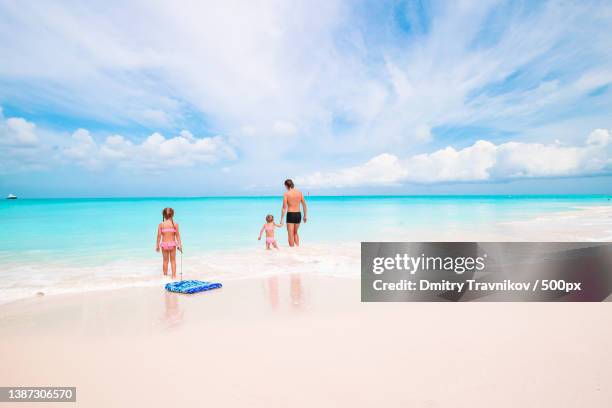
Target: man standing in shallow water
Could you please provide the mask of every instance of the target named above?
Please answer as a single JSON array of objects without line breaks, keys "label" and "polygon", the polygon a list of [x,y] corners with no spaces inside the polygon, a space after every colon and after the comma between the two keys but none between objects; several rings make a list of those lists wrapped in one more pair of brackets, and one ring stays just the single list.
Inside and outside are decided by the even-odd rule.
[{"label": "man standing in shallow water", "polygon": [[298,231],[302,217],[300,209],[300,204],[302,205],[304,213],[303,219],[306,224],[307,220],[307,206],[302,192],[295,188],[293,181],[291,179],[287,179],[284,183],[287,190],[284,194],[282,210],[280,221],[281,219],[281,226],[286,212],[287,213],[286,220],[287,224],[288,240],[289,246],[299,246],[299,238]]}]

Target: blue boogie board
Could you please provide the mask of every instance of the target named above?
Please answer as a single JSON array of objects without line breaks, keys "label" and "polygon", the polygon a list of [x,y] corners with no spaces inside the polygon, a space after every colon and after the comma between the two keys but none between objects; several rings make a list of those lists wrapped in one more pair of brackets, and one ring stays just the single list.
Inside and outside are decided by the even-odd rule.
[{"label": "blue boogie board", "polygon": [[196,280],[185,280],[183,281],[172,282],[165,285],[165,289],[171,292],[183,293],[184,294],[190,294],[210,290],[219,288],[223,287],[221,283],[213,282],[207,282]]}]

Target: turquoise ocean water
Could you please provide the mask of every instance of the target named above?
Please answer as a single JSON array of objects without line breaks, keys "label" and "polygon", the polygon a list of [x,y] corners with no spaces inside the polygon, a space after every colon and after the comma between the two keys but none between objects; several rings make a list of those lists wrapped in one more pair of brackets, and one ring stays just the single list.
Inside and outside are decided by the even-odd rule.
[{"label": "turquoise ocean water", "polygon": [[[267,213],[273,214],[278,222],[282,202],[280,197],[209,197],[205,198],[123,198],[101,199],[24,199],[0,201],[2,228],[0,239],[0,302],[28,296],[40,289],[50,293],[55,289],[67,288],[73,290],[93,282],[100,282],[110,288],[159,277],[159,255],[154,251],[156,232],[163,207],[175,208],[175,219],[180,224],[186,257],[225,251],[260,248],[264,245],[256,240]],[[309,212],[308,223],[299,228],[304,243],[326,243],[393,240],[393,234],[435,229],[481,230],[495,223],[528,219],[545,214],[575,209],[587,206],[612,205],[611,196],[359,196],[307,197]],[[282,229],[277,232],[278,242],[286,246],[286,231]],[[339,265],[341,261],[328,258],[328,264]],[[199,264],[205,270],[210,260]],[[197,265],[193,258],[189,264]]]},{"label": "turquoise ocean water", "polygon": [[[161,220],[161,209],[167,206],[174,208],[176,221],[180,224],[186,251],[200,251],[241,248],[260,245],[256,239],[266,214],[273,213],[278,223],[281,207],[281,197],[211,197],[207,198],[124,198],[102,199],[32,199],[4,200],[0,202],[3,228],[0,237],[0,262],[43,262],[61,259],[82,264],[98,263],[121,258],[138,258],[152,256],[157,225]],[[309,222],[301,228],[303,239],[310,241],[340,241],[385,240],[384,232],[388,229],[411,229],[464,227],[477,229],[490,223],[525,219],[546,213],[570,210],[580,206],[609,205],[611,196],[396,196],[308,197]],[[285,232],[281,230],[278,237],[283,240]]]}]

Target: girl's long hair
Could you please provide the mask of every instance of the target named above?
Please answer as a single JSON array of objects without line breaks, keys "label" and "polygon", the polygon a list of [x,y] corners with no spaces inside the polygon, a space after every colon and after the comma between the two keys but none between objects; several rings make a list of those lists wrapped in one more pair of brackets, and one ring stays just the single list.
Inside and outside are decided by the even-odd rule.
[{"label": "girl's long hair", "polygon": [[163,221],[170,219],[172,223],[173,227],[174,227],[173,217],[174,215],[174,211],[172,208],[168,207],[167,207],[163,209],[162,213],[162,217]]}]

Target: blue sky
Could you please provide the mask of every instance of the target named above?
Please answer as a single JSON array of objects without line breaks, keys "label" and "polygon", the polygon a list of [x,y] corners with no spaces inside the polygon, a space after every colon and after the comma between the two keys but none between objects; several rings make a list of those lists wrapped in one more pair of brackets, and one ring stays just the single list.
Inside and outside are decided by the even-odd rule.
[{"label": "blue sky", "polygon": [[612,182],[612,35],[612,4],[603,1],[557,2],[533,1],[311,1],[215,2],[59,2],[39,4],[10,1],[0,2],[0,192],[31,196],[87,196],[277,194],[288,176],[311,194],[438,194],[609,193]]}]

